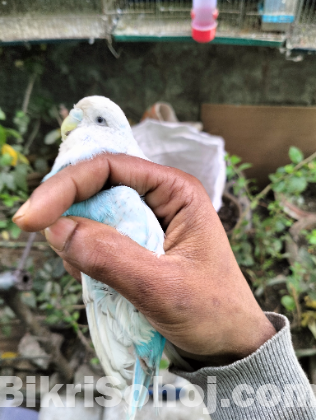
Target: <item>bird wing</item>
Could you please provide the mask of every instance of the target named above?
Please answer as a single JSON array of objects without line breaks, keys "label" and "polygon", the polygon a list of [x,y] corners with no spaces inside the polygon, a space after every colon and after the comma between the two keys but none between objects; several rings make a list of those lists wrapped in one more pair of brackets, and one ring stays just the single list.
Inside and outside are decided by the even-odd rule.
[{"label": "bird wing", "polygon": [[[150,342],[156,332],[144,316],[127,300],[110,287],[83,274],[83,297],[86,305],[91,337],[98,356],[106,374],[117,377],[122,384],[121,389],[125,389],[126,383],[132,376],[131,368],[135,360],[131,354],[129,348],[132,344],[137,345]],[[125,186],[119,186],[109,190],[103,191],[88,200],[73,205],[64,215],[70,215],[89,218],[106,224],[115,228],[124,235],[128,236],[142,246],[159,255],[164,253],[163,247],[164,233],[154,214],[144,202],[135,190]]]},{"label": "bird wing", "polygon": [[[113,327],[113,320],[111,315],[108,311],[104,311],[104,304],[107,299],[113,295],[112,290],[104,284],[94,280],[82,273],[83,299],[85,303],[87,316],[91,338],[95,348],[96,353],[104,370],[106,375],[116,377],[119,381],[118,388],[123,390],[127,386],[127,382],[132,379],[133,373],[133,368],[135,361],[135,356],[128,350],[132,343],[127,340],[121,340]],[[118,294],[114,291],[117,296]]]}]

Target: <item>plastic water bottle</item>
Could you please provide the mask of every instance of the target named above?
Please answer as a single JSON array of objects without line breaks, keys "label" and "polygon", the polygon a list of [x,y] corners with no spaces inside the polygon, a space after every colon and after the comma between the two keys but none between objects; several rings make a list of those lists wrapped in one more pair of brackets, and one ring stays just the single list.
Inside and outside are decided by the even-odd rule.
[{"label": "plastic water bottle", "polygon": [[217,23],[218,11],[216,7],[217,5],[217,0],[193,0],[193,8],[191,12],[192,24],[192,36],[195,41],[202,43],[206,43],[211,41],[215,38]]}]

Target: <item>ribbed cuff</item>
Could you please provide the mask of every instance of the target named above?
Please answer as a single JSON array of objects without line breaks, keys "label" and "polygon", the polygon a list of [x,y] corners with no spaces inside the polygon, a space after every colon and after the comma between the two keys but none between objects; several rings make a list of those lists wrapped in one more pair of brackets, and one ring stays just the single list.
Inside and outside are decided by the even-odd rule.
[{"label": "ribbed cuff", "polygon": [[193,372],[187,372],[174,366],[170,368],[172,372],[187,379],[192,383],[202,388],[204,395],[204,401],[212,420],[277,420],[316,420],[316,402],[311,386],[296,357],[292,343],[288,318],[281,315],[267,312],[266,315],[278,333],[265,343],[255,352],[249,356],[232,364],[222,367],[205,367]]}]

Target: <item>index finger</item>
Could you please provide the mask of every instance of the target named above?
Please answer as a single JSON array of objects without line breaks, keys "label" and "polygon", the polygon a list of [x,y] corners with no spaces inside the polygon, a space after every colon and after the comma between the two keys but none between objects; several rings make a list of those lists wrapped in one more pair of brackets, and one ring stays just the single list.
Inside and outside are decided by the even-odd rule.
[{"label": "index finger", "polygon": [[202,186],[195,178],[179,170],[158,165],[140,158],[124,155],[103,154],[92,159],[68,166],[47,180],[36,189],[28,200],[14,216],[13,221],[22,229],[28,231],[39,231],[53,224],[73,203],[86,200],[101,190],[112,186],[125,185],[135,189],[140,195],[144,195],[146,201],[160,220],[163,226],[167,226],[170,221],[179,211],[192,201],[192,195],[195,195]]}]

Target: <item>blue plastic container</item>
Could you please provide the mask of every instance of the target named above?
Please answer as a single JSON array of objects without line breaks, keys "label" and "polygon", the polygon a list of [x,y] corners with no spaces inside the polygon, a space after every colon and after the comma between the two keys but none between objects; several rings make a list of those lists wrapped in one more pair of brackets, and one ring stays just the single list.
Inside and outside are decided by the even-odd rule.
[{"label": "blue plastic container", "polygon": [[264,0],[262,11],[262,30],[271,31],[285,31],[289,29],[290,24],[294,22],[296,13],[298,0]]}]

